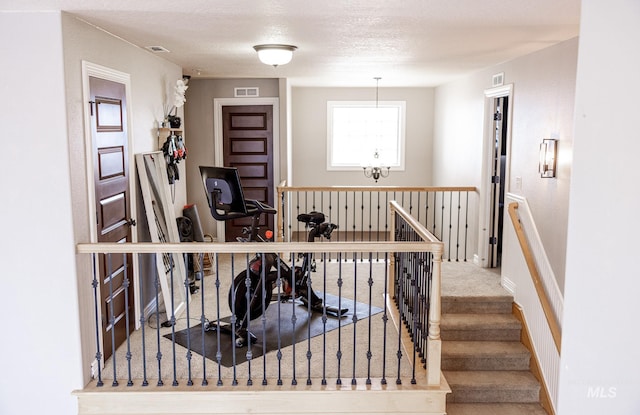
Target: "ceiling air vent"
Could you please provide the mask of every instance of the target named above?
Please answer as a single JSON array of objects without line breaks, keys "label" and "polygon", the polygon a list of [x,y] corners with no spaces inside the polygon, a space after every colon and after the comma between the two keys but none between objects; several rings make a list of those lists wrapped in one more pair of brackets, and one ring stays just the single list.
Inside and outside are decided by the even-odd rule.
[{"label": "ceiling air vent", "polygon": [[146,49],[155,53],[165,53],[170,51],[162,46],[145,46]]},{"label": "ceiling air vent", "polygon": [[237,87],[239,88],[234,88],[234,93],[235,97],[259,97],[259,88],[257,87]]}]

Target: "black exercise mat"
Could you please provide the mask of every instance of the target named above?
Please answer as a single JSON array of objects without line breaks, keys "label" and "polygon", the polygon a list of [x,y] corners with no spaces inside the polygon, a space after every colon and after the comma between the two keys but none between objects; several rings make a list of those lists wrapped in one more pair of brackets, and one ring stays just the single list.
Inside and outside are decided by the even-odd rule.
[{"label": "black exercise mat", "polygon": [[[289,302],[281,303],[279,312],[281,348],[292,345],[294,340],[299,342],[322,334],[324,326],[326,332],[352,324],[355,310],[358,321],[365,319],[369,316],[369,306],[343,297],[341,301],[341,307],[350,310],[339,319],[327,314],[326,327],[322,320],[322,313],[312,312],[309,320],[308,308],[300,302],[293,303]],[[188,329],[184,329],[175,333],[175,342],[186,348],[188,340],[192,352],[205,356],[209,359],[217,362],[216,357],[218,350],[218,333],[214,331],[204,332],[204,354],[203,352],[202,329],[200,324]],[[232,347],[232,335],[221,331],[220,336],[220,342],[221,364],[226,367],[233,367],[233,349],[235,349],[236,365],[245,363],[247,347],[236,348]],[[266,353],[278,349],[278,302],[272,302],[265,312],[266,320],[266,328],[264,334],[266,341]],[[250,322],[250,330],[257,338],[257,342],[252,345],[252,359],[263,355],[263,337],[262,322],[259,318]],[[338,307],[338,297],[326,293],[326,304]],[[382,308],[371,306],[371,316],[381,312]],[[295,333],[293,329],[292,317],[295,308]],[[163,336],[171,341],[172,334],[168,334]],[[225,323],[229,321],[229,316],[222,319]],[[317,293],[322,299],[324,294]]]}]

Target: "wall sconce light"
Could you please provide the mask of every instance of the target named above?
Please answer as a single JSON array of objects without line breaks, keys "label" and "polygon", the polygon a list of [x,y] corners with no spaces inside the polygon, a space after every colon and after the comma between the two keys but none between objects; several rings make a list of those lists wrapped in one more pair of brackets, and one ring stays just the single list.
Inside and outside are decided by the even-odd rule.
[{"label": "wall sconce light", "polygon": [[390,169],[391,168],[387,166],[385,171],[385,167],[380,167],[379,154],[377,148],[374,153],[373,160],[371,164],[367,166],[363,166],[363,170],[365,177],[369,178],[373,178],[376,184],[380,178],[385,178],[389,176]]},{"label": "wall sconce light", "polygon": [[260,45],[257,45],[253,47],[258,54],[260,61],[267,65],[271,65],[275,67],[289,63],[292,59],[293,53],[297,48],[296,46],[280,44],[264,44]]},{"label": "wall sconce light", "polygon": [[557,156],[556,158],[557,142],[559,140],[553,139],[544,139],[540,145],[540,149],[539,170],[541,178],[552,178],[556,177]]}]

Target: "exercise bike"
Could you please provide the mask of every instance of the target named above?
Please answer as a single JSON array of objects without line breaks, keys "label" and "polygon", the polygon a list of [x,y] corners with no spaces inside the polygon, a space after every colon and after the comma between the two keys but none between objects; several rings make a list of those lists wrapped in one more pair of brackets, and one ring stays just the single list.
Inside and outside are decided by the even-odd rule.
[{"label": "exercise bike", "polygon": [[[311,253],[298,254],[303,259],[300,265],[290,265],[275,253],[258,253],[248,262],[248,268],[237,274],[229,291],[228,300],[231,311],[235,317],[230,325],[222,325],[218,322],[209,323],[204,330],[221,330],[235,333],[235,347],[242,347],[250,342],[254,343],[257,339],[247,328],[250,321],[260,317],[274,299],[274,290],[280,285],[279,300],[284,301],[294,301],[299,300],[311,311],[334,316],[339,318],[349,312],[348,308],[339,308],[324,304],[323,299],[319,297],[311,287],[310,273],[315,271],[315,264]],[[244,228],[242,237],[236,238],[241,242],[268,242],[272,237],[265,238],[258,232],[261,215],[272,215],[276,213],[275,209],[257,200],[245,199],[236,168],[199,166],[212,216],[217,220],[223,221],[250,217],[250,225]],[[318,238],[330,239],[337,225],[325,221],[325,215],[319,211],[297,215],[297,221],[304,223],[308,233],[307,242],[313,242]]]}]

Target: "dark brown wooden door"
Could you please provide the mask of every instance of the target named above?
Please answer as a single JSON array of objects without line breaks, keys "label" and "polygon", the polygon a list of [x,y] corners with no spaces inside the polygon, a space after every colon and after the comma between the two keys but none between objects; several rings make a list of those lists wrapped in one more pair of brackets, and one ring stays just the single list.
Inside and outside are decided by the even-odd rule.
[{"label": "dark brown wooden door", "polygon": [[[223,157],[224,166],[237,168],[238,170],[246,199],[255,199],[274,207],[273,150],[273,107],[269,105],[260,105],[258,106],[222,106],[223,128]],[[248,218],[227,221],[225,225],[225,237],[227,241],[235,241],[237,237],[242,235],[242,227],[247,226],[251,223]],[[262,231],[269,229],[273,230],[274,219],[273,215],[262,215],[260,226]]]},{"label": "dark brown wooden door", "polygon": [[[130,201],[128,188],[129,184],[128,150],[125,84],[90,77],[91,113],[91,124],[94,160],[94,175],[96,199],[96,214],[98,242],[110,242],[121,243],[131,241]],[[129,332],[134,328],[134,301],[131,255],[121,254],[112,254],[109,259],[101,255],[98,264],[100,280],[103,346],[104,360],[108,359],[116,348],[126,339],[127,332],[126,328],[128,316]]]}]

